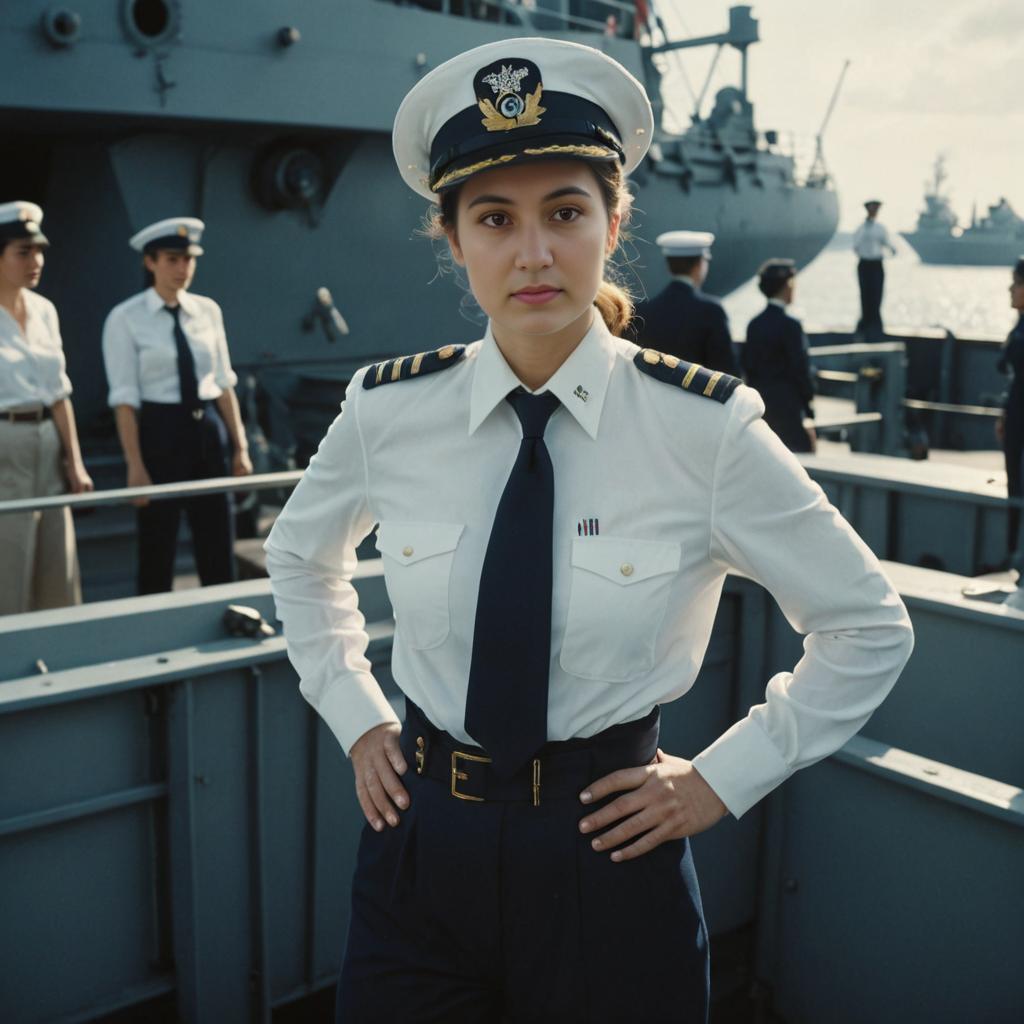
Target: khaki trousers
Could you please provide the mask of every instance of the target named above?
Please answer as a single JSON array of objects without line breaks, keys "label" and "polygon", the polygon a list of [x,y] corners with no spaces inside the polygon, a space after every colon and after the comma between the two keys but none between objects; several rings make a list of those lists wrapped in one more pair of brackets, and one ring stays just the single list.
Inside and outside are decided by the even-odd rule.
[{"label": "khaki trousers", "polygon": [[[81,590],[73,524],[70,510],[65,508],[40,512],[0,515],[0,615],[81,603]],[[0,420],[0,501],[59,495],[67,490],[61,467],[62,451],[58,433],[52,420],[30,423]]]}]

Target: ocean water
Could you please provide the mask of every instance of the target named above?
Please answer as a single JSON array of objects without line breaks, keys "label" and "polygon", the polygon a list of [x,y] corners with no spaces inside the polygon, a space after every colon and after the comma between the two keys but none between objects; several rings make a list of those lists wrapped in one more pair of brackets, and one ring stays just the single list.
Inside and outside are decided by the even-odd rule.
[{"label": "ocean water", "polygon": [[[1010,268],[924,265],[905,241],[896,239],[898,255],[887,260],[882,312],[883,323],[888,329],[938,327],[950,329],[956,336],[967,338],[1005,338],[1018,317],[1009,304]],[[853,331],[859,316],[859,294],[856,272],[857,259],[849,247],[848,237],[840,236],[798,275],[795,301],[790,311],[804,322],[805,329]],[[765,302],[754,280],[724,298],[734,337],[744,337],[747,322],[764,308]]]}]

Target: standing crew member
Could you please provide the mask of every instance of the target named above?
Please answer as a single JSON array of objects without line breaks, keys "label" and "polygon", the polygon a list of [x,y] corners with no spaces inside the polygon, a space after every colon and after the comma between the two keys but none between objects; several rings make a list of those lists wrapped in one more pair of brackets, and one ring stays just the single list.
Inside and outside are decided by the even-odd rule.
[{"label": "standing crew member", "polygon": [[[44,211],[34,203],[19,201],[0,204],[0,501],[45,497],[94,490],[92,481],[82,461],[56,309],[50,301],[34,291],[40,280],[48,242],[40,227]],[[74,528],[69,508],[0,516],[0,614],[66,606],[82,601]]]},{"label": "standing crew member", "polygon": [[857,270],[861,302],[861,315],[856,331],[867,340],[880,340],[883,334],[881,312],[884,284],[884,256],[886,249],[894,256],[896,252],[886,227],[876,219],[881,205],[881,200],[865,201],[866,219],[856,230],[853,240],[853,250],[859,258]]},{"label": "standing crew member", "polygon": [[[115,307],[108,316],[103,330],[103,352],[110,391],[108,401],[115,411],[117,427],[127,466],[127,485],[133,488],[253,472],[234,388],[237,378],[231,367],[220,306],[210,298],[189,294],[204,225],[201,220],[186,217],[162,220],[140,231],[128,243],[141,254],[150,287]],[[180,513],[184,509],[190,526],[198,574],[203,585],[231,582],[235,577],[233,512],[230,495],[215,494],[186,500],[138,501],[138,592],[142,594],[172,590]]]},{"label": "standing crew member", "polygon": [[[345,403],[266,542],[272,589],[303,691],[350,755],[364,815],[347,948],[336,1001],[339,1022],[695,1022],[705,1020],[708,997],[708,940],[687,837],[748,809],[797,768],[826,756],[853,735],[890,689],[911,648],[907,613],[874,558],[761,419],[762,402],[736,379],[620,339],[631,313],[628,295],[602,278],[630,205],[625,176],[643,160],[655,125],[644,89],[621,65],[595,49],[553,39],[504,39],[459,55],[429,73],[405,96],[392,135],[399,172],[414,191],[438,204],[435,218],[489,323],[483,340],[387,360],[356,372]],[[705,653],[726,572],[733,566],[764,583],[808,637],[800,665],[771,679],[765,701],[691,762],[658,749],[658,706],[690,689]],[[396,621],[391,670],[407,699],[404,729],[373,676],[352,580],[357,545],[375,526]],[[425,331],[411,310],[410,345]]]},{"label": "standing crew member", "polygon": [[767,308],[749,322],[741,359],[746,383],[758,391],[765,405],[764,419],[791,451],[810,452],[815,450],[816,440],[813,426],[804,426],[804,418],[813,420],[812,400],[814,392],[807,353],[808,343],[800,321],[788,314],[787,307],[793,300],[796,278],[795,262],[789,259],[773,259],[765,262],[759,270],[759,288],[768,300]]},{"label": "standing crew member", "polygon": [[666,259],[672,280],[659,294],[637,304],[631,335],[639,344],[709,368],[738,376],[740,371],[734,351],[728,317],[722,304],[717,298],[705,294],[701,289],[708,274],[714,235],[708,232],[672,231],[659,235],[656,240]]},{"label": "standing crew member", "polygon": [[[1002,417],[997,426],[997,436],[1004,450],[1009,498],[1024,498],[1024,384],[1024,255],[1015,264],[1010,290],[1010,304],[1019,314],[1018,322],[1007,338],[998,363],[999,372],[1010,375],[1011,381]],[[1020,509],[1011,507],[1008,512],[1008,555],[1011,560],[1021,549],[1020,525],[1021,519]]]}]

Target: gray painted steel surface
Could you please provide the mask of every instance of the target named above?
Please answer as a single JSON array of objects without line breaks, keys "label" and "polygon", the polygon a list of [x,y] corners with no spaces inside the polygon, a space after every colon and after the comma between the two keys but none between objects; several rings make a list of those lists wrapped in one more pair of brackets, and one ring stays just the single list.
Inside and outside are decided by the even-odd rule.
[{"label": "gray painted steel surface", "polygon": [[[268,583],[262,581],[0,619],[0,876],[6,881],[0,943],[0,1003],[11,1020],[82,1019],[172,992],[184,1021],[268,1020],[270,1011],[333,981],[343,942],[356,837],[363,823],[337,743],[301,699],[280,636],[259,642],[224,638],[219,616],[229,601],[251,604],[272,617]],[[1019,679],[1004,670],[1020,660],[1024,614],[962,596],[965,579],[889,564],[918,629],[918,647],[897,688],[857,739],[824,764],[799,774],[740,821],[726,821],[693,841],[712,936],[756,924],[758,975],[789,1022],[904,1020],[906,993],[920,993],[935,1020],[992,1019],[1021,997],[1022,973],[1010,967],[1019,947],[1024,769],[1015,730],[1024,702]],[[730,576],[702,674],[690,695],[664,708],[663,747],[690,757],[761,697],[766,679],[799,658],[800,643],[769,596],[752,581]],[[394,696],[388,668],[392,623],[378,563],[363,563],[357,583],[370,626],[375,673]]]}]

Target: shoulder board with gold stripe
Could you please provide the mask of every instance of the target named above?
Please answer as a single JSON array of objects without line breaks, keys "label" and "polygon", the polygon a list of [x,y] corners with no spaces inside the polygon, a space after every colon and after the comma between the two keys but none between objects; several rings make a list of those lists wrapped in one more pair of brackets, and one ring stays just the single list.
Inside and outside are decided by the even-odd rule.
[{"label": "shoulder board with gold stripe", "polygon": [[727,401],[742,381],[738,378],[720,371],[712,371],[698,364],[690,363],[668,354],[664,354],[651,349],[641,349],[633,360],[638,369],[663,382],[723,403]]},{"label": "shoulder board with gold stripe", "polygon": [[363,381],[363,389],[371,389],[379,385],[412,378],[440,371],[455,365],[465,356],[465,345],[448,345],[433,351],[398,357],[371,365],[368,369]]}]

